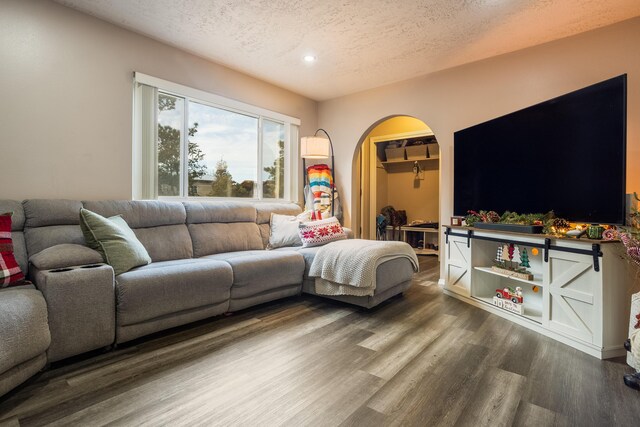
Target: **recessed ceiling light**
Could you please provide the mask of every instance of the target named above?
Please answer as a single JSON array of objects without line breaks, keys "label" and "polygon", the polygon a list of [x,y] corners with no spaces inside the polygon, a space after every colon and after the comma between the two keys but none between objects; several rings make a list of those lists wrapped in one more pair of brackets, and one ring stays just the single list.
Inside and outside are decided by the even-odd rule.
[{"label": "recessed ceiling light", "polygon": [[308,54],[303,57],[303,60],[308,63],[312,63],[316,61],[317,59],[318,58],[314,55]]}]

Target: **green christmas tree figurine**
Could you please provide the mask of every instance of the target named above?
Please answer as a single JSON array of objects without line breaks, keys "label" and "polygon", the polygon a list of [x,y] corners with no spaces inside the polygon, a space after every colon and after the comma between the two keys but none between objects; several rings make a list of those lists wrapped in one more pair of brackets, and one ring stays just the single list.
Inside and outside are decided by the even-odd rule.
[{"label": "green christmas tree figurine", "polygon": [[526,268],[530,268],[529,260],[528,255],[526,248],[522,248],[522,251],[520,257],[521,261],[520,262],[520,266]]}]

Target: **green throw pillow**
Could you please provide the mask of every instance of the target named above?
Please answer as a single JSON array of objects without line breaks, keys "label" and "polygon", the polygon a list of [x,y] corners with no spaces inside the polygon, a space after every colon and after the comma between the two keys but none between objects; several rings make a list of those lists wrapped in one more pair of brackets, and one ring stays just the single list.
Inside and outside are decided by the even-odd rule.
[{"label": "green throw pillow", "polygon": [[149,264],[151,260],[147,251],[137,238],[124,219],[120,216],[107,218],[86,209],[80,209],[80,225],[88,246],[101,253],[105,262],[113,267],[116,275],[126,272],[137,266]]}]

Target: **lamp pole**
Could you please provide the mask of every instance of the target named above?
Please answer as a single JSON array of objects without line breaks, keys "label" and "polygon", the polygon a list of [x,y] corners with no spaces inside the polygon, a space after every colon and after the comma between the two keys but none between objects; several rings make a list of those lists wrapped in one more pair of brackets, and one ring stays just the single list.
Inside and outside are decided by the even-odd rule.
[{"label": "lamp pole", "polygon": [[[329,141],[331,150],[331,174],[333,181],[331,188],[331,216],[334,216],[334,209],[335,205],[334,194],[336,182],[335,178],[334,159],[334,151],[332,141],[327,131],[321,128],[320,128],[315,132],[314,136],[318,136],[318,132],[322,131],[327,137]],[[306,169],[305,174],[306,176]]]}]

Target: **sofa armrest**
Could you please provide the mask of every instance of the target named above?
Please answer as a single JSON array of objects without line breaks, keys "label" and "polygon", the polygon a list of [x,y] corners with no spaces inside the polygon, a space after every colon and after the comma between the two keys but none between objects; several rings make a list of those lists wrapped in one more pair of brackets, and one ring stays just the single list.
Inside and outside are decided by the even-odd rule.
[{"label": "sofa armrest", "polygon": [[46,270],[33,269],[32,277],[36,286],[42,293],[47,303],[51,343],[48,352],[48,358],[50,362],[59,360],[85,352],[113,344],[115,337],[115,291],[114,272],[111,266],[100,264],[81,267]]},{"label": "sofa armrest", "polygon": [[[7,371],[44,353],[50,345],[50,335],[47,323],[47,311],[45,301],[39,291],[25,287],[20,289],[14,288],[6,288],[0,291],[0,343],[5,344],[0,346],[0,376]],[[0,396],[3,389],[0,385]]]},{"label": "sofa armrest", "polygon": [[100,253],[88,247],[76,244],[59,244],[43,250],[29,258],[30,263],[39,270],[47,270],[101,263],[104,261]]},{"label": "sofa armrest", "polygon": [[348,239],[353,239],[354,237],[354,232],[350,228],[344,227],[343,228],[343,229],[346,234]]}]

